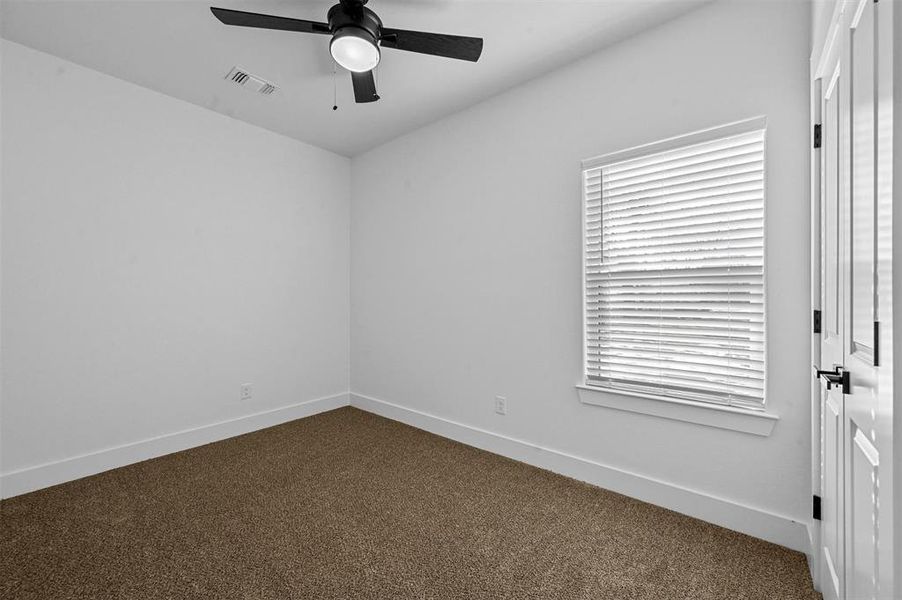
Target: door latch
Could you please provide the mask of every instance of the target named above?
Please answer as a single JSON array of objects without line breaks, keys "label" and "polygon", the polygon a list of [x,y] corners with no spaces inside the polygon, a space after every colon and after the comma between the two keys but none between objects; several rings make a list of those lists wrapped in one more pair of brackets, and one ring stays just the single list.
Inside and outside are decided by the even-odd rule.
[{"label": "door latch", "polygon": [[815,367],[816,377],[822,379],[826,382],[826,386],[829,391],[834,385],[841,388],[843,394],[851,394],[850,373],[841,366],[835,366],[833,371],[821,370]]}]

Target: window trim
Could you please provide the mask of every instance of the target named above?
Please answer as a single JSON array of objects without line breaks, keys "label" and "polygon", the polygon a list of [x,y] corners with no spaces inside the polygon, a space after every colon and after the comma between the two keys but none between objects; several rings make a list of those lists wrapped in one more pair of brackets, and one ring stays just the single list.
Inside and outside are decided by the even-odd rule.
[{"label": "window trim", "polygon": [[[779,417],[768,411],[768,382],[767,307],[768,303],[767,282],[768,264],[767,239],[767,158],[765,137],[764,198],[763,209],[763,276],[762,287],[764,294],[764,387],[761,407],[730,405],[704,401],[696,401],[652,392],[627,390],[602,386],[587,377],[588,369],[587,342],[588,330],[586,286],[587,256],[586,230],[587,202],[584,180],[584,171],[644,156],[760,130],[767,130],[767,120],[765,116],[751,118],[597,156],[581,161],[579,170],[581,193],[581,238],[582,351],[581,382],[577,386],[582,403],[654,415],[768,436]],[[711,420],[709,410],[717,411],[731,418]],[[736,422],[754,424],[755,420],[760,422],[750,430],[746,427],[724,425]],[[746,421],[733,415],[752,417],[754,421]],[[770,421],[769,426],[755,416]],[[699,416],[697,409],[706,409]]]},{"label": "window trim", "polygon": [[780,416],[764,410],[738,407],[707,402],[699,402],[639,392],[617,390],[585,384],[579,384],[575,386],[582,404],[653,416],[717,428],[742,432],[765,437],[770,436]]}]

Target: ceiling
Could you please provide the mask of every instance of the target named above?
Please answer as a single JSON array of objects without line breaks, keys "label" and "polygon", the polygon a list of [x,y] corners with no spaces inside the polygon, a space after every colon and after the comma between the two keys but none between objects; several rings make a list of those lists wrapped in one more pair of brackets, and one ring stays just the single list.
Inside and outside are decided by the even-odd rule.
[{"label": "ceiling", "polygon": [[[332,2],[327,0],[0,0],[0,36],[131,82],[347,156],[353,156],[400,135],[487,98],[612,43],[673,18],[707,1],[697,0],[373,0],[368,4],[388,27],[485,37],[484,51],[478,64],[386,49],[376,73],[380,101],[370,104],[354,104],[349,74],[339,69],[335,79],[326,36],[223,26],[210,14],[209,5],[322,21]],[[278,91],[269,96],[255,94],[223,79],[235,64],[278,85]],[[337,90],[338,110],[333,112],[333,90]]]}]

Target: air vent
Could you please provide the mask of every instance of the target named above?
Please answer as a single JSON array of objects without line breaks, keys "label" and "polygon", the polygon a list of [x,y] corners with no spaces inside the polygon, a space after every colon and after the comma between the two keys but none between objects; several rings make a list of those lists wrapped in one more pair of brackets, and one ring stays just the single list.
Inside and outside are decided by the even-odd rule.
[{"label": "air vent", "polygon": [[232,68],[225,78],[234,83],[251,91],[265,95],[270,95],[277,89],[275,85],[257,76],[252,74],[240,67],[237,66]]}]

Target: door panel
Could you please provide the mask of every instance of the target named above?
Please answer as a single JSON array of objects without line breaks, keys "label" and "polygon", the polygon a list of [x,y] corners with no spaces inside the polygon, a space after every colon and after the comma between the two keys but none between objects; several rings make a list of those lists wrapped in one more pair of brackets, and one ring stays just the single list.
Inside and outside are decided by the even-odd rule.
[{"label": "door panel", "polygon": [[824,162],[822,184],[823,214],[822,249],[822,324],[824,339],[838,338],[840,334],[840,310],[839,285],[841,277],[839,257],[839,203],[838,199],[839,155],[837,140],[839,135],[840,105],[838,92],[840,85],[840,69],[837,65],[825,90],[822,106],[823,124],[823,145],[822,150]]},{"label": "door panel", "polygon": [[842,598],[843,581],[841,577],[844,572],[843,561],[844,557],[843,534],[844,511],[842,503],[843,497],[843,478],[842,474],[843,462],[841,437],[843,429],[843,420],[841,408],[830,396],[824,389],[823,453],[822,490],[822,535],[824,570],[831,577],[824,589],[825,599]]},{"label": "door panel", "polygon": [[850,244],[850,278],[851,352],[861,360],[872,363],[874,350],[875,252],[874,218],[875,178],[875,39],[874,2],[870,0],[860,2],[850,30],[851,80],[851,193],[849,213]]},{"label": "door panel", "polygon": [[879,480],[878,473],[879,455],[877,449],[866,434],[853,426],[851,453],[849,464],[850,472],[849,482],[850,500],[848,535],[850,547],[848,569],[848,599],[872,599],[877,597],[878,589],[878,553],[879,545],[877,503],[879,492],[877,485]]}]

